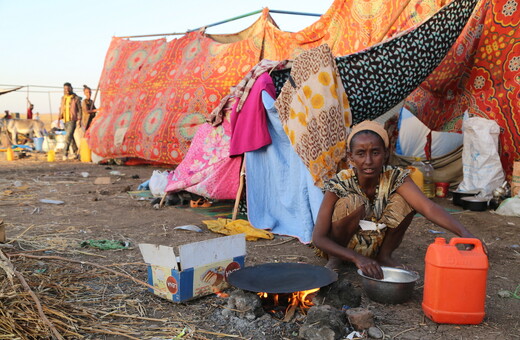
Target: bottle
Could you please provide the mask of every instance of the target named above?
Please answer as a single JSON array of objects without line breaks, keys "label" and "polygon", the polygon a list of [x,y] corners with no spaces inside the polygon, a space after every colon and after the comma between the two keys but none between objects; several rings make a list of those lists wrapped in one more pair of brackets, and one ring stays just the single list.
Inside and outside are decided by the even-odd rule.
[{"label": "bottle", "polygon": [[435,197],[435,185],[433,177],[434,172],[434,168],[433,167],[429,161],[425,161],[427,162],[424,162],[423,175],[424,177],[423,192],[428,198],[432,198]]},{"label": "bottle", "polygon": [[[448,245],[444,238],[436,238],[434,243],[430,244],[426,253],[425,262],[424,287],[422,309],[426,316],[437,323],[462,324],[477,324],[482,322],[485,315],[486,283],[488,268],[488,258],[479,239],[470,238],[452,238]],[[456,245],[470,244],[474,246],[471,250],[460,250]]]},{"label": "bottle", "polygon": [[407,168],[411,170],[410,175],[410,176],[414,183],[418,186],[421,191],[423,191],[424,181],[424,177],[423,173],[424,169],[424,164],[421,160],[420,157],[415,157],[415,158],[414,162]]}]

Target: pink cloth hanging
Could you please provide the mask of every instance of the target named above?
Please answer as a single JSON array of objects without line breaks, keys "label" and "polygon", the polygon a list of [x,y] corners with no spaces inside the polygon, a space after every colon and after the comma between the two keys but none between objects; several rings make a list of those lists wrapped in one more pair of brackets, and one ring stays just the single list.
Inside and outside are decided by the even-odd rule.
[{"label": "pink cloth hanging", "polygon": [[263,73],[255,82],[244,103],[240,112],[238,114],[236,111],[239,100],[237,99],[233,107],[231,115],[231,126],[232,132],[230,146],[230,156],[234,156],[241,155],[245,152],[256,150],[271,143],[271,138],[267,126],[266,112],[262,102],[261,92],[264,90],[274,98],[276,95],[275,88],[272,79],[268,73]]}]

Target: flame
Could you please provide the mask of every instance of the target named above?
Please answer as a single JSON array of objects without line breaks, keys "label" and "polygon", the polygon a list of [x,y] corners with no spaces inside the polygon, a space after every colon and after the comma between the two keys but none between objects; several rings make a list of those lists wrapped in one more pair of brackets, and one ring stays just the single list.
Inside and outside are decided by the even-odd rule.
[{"label": "flame", "polygon": [[291,302],[291,304],[298,304],[298,301],[302,308],[303,308],[307,309],[313,306],[314,304],[311,299],[308,298],[309,295],[314,293],[318,291],[320,289],[318,288],[315,289],[307,290],[293,293],[293,298]]},{"label": "flame", "polygon": [[225,298],[229,297],[229,294],[225,293],[221,291],[220,291],[218,287],[212,286],[211,288],[214,294],[219,297],[221,298]]},{"label": "flame", "polygon": [[[286,302],[288,302],[287,311],[292,307],[300,307],[303,309],[308,309],[314,305],[312,298],[308,296],[318,291],[319,291],[319,287],[314,289],[296,292],[293,292]],[[256,294],[262,299],[267,299],[270,295],[273,300],[274,306],[278,306],[279,304],[280,294],[275,294],[269,295],[271,294],[264,292],[260,292]]]}]

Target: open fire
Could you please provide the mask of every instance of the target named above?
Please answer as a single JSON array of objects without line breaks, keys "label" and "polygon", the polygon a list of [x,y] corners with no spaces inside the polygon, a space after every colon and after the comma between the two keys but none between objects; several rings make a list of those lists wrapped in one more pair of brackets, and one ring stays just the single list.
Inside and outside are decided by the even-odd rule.
[{"label": "open fire", "polygon": [[298,308],[304,316],[307,310],[314,305],[313,299],[319,290],[319,288],[308,290],[284,294],[275,294],[263,292],[257,293],[261,300],[265,311],[274,316],[286,322],[290,321]]}]

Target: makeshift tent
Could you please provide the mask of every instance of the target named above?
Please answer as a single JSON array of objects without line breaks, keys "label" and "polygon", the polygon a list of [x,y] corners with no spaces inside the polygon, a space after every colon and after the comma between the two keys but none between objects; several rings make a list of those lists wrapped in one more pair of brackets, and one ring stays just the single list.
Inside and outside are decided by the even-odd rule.
[{"label": "makeshift tent", "polygon": [[[315,150],[316,140],[326,141],[323,145],[326,153],[336,155],[335,151],[327,151],[332,145],[328,143],[333,139],[320,137],[346,134],[346,129],[353,119],[347,113],[348,105],[340,109],[332,105],[321,113],[311,101],[304,100],[305,93],[297,97],[292,92],[292,87],[304,88],[295,72],[320,75],[315,82],[325,82],[320,98],[332,94],[330,86],[337,90],[341,79],[331,83],[325,79],[335,79],[333,75],[338,73],[336,68],[327,68],[327,77],[323,78],[324,69],[318,69],[317,65],[327,66],[334,62],[331,51],[326,44],[304,52],[295,59],[291,70],[292,82],[284,82],[288,92],[279,96],[289,98],[279,120],[276,114],[270,111],[268,115],[272,143],[257,150],[246,153],[246,170],[248,214],[250,221],[255,227],[271,229],[275,233],[295,236],[304,242],[309,242],[322,194],[312,183],[321,183],[337,171],[338,164],[342,158],[340,152],[332,162],[324,158],[318,169],[331,164],[331,172],[319,173],[316,178],[311,177],[308,169],[304,168],[305,152]],[[454,19],[455,25],[446,24],[456,15],[467,19],[471,12],[470,2],[459,1],[453,3],[421,25],[362,53],[370,56],[363,65],[366,70],[390,49],[399,47],[406,51],[414,37],[432,43],[428,32],[437,29],[439,25],[450,26],[438,39],[438,44],[429,47],[425,42],[422,56],[433,70],[435,60],[439,61],[462,28],[464,23]],[[277,134],[281,131],[288,132],[287,127],[292,119],[298,122],[300,113],[293,117],[292,109],[298,112],[291,102],[299,102],[304,105],[314,105],[316,117],[310,120],[310,112],[305,119],[309,132],[281,137]],[[402,73],[419,83],[424,71],[417,64],[409,63],[408,72]],[[259,93],[254,84],[246,101],[253,100],[257,102]],[[384,65],[388,68],[402,67],[394,58]],[[288,79],[288,72],[272,72],[279,79]],[[396,92],[401,100],[411,91],[406,89]],[[187,158],[178,166],[184,169],[190,166],[191,160]],[[248,116],[256,114],[265,116],[265,112],[249,112],[237,114]],[[334,98],[341,98],[345,95],[334,92],[331,103],[335,102]],[[201,145],[193,143],[190,153],[194,147],[201,149]],[[209,143],[207,147],[213,150],[213,143]],[[345,145],[334,150],[345,150]],[[191,186],[184,189],[193,193]],[[319,138],[306,137],[316,134]],[[174,175],[184,172],[175,170]],[[205,177],[194,174],[194,178]],[[173,179],[169,187],[176,184]],[[302,146],[296,146],[300,140]],[[343,64],[351,66],[347,61]],[[340,115],[333,115],[334,111]]]},{"label": "makeshift tent", "polygon": [[303,243],[310,243],[312,236],[312,231],[323,196],[321,190],[316,186],[306,166],[294,150],[284,130],[275,107],[273,98],[265,92],[262,92],[262,100],[267,112],[260,112],[267,115],[269,132],[273,143],[257,150],[246,153],[246,193],[249,222],[258,228],[270,229],[274,234],[290,235],[296,237]]},{"label": "makeshift tent", "polygon": [[442,62],[420,86],[407,98],[406,107],[432,130],[447,131],[461,131],[463,114],[467,111],[472,116],[478,116],[496,121],[501,129],[499,139],[501,160],[504,171],[510,178],[514,160],[520,158],[520,32],[518,28],[520,21],[520,8],[517,1],[503,0],[489,0],[480,2],[467,25]]},{"label": "makeshift tent", "polygon": [[102,110],[96,117],[86,137],[93,152],[105,158],[129,157],[175,165],[181,162],[197,129],[213,109],[228,92],[230,87],[236,85],[249,70],[262,59],[281,60],[294,57],[303,51],[327,43],[335,56],[346,55],[380,42],[423,21],[437,11],[447,1],[435,0],[408,0],[405,7],[399,0],[375,2],[336,0],[325,14],[309,27],[297,33],[282,32],[275,24],[266,8],[259,19],[249,28],[236,34],[222,35],[206,35],[201,31],[191,32],[182,37],[168,42],[164,39],[148,41],[134,41],[114,37],[107,53],[100,82],[101,104]]},{"label": "makeshift tent", "polygon": [[[391,144],[395,144],[395,150],[391,150],[390,164],[406,167],[412,163],[419,156],[422,160],[426,160],[425,148],[427,144],[427,137],[431,132],[431,141],[430,145],[431,149],[431,163],[434,168],[434,181],[450,183],[451,188],[455,189],[462,180],[463,176],[462,167],[463,135],[458,133],[441,132],[431,131],[419,120],[405,108],[401,107],[393,116],[386,117],[382,116],[377,119],[380,123],[384,124],[390,135]],[[383,120],[379,119],[387,118]]]},{"label": "makeshift tent", "polygon": [[426,158],[425,149],[428,134],[431,133],[431,157],[440,157],[450,153],[462,146],[463,140],[463,135],[458,133],[442,132],[432,131],[408,110],[403,107],[399,114],[398,129],[398,136],[395,153],[402,156]]},{"label": "makeshift tent", "polygon": [[[503,119],[517,121],[518,79],[510,74],[515,69],[518,41],[516,9],[505,1],[481,1],[474,12],[475,0],[433,1],[410,0],[403,6],[401,1],[353,1],[337,0],[317,22],[300,32],[292,33],[280,31],[265,10],[255,24],[238,34],[222,36],[193,32],[170,42],[163,40],[138,42],[114,38],[106,59],[101,83],[102,105],[106,110],[95,121],[88,140],[92,148],[106,157],[132,157],[169,164],[178,164],[183,160],[195,132],[212,110],[238,81],[262,58],[276,60],[298,57],[304,51],[327,44],[334,56],[347,94],[354,122],[379,116],[409,95],[406,106],[432,129],[454,130],[445,127],[452,126],[470,105],[470,114],[478,114],[476,108],[494,108],[498,97],[511,115]],[[501,86],[497,93],[483,75],[484,84],[471,67],[484,61],[497,64],[489,69],[496,73],[489,77]],[[276,87],[279,92],[288,77],[289,72],[272,72]],[[504,144],[506,151],[518,155],[518,139]],[[448,124],[440,124],[443,107],[448,114],[455,113]],[[501,50],[505,35],[513,39]],[[487,34],[490,40],[486,43],[479,39]],[[190,168],[189,160],[179,168]],[[209,137],[213,128],[206,127]],[[519,129],[515,122],[510,129]],[[201,176],[196,171],[189,176]],[[426,108],[429,102],[433,103],[432,108]],[[480,59],[473,59],[473,55],[480,55]],[[231,137],[225,133],[220,138]],[[475,81],[468,81],[470,74]]]}]

